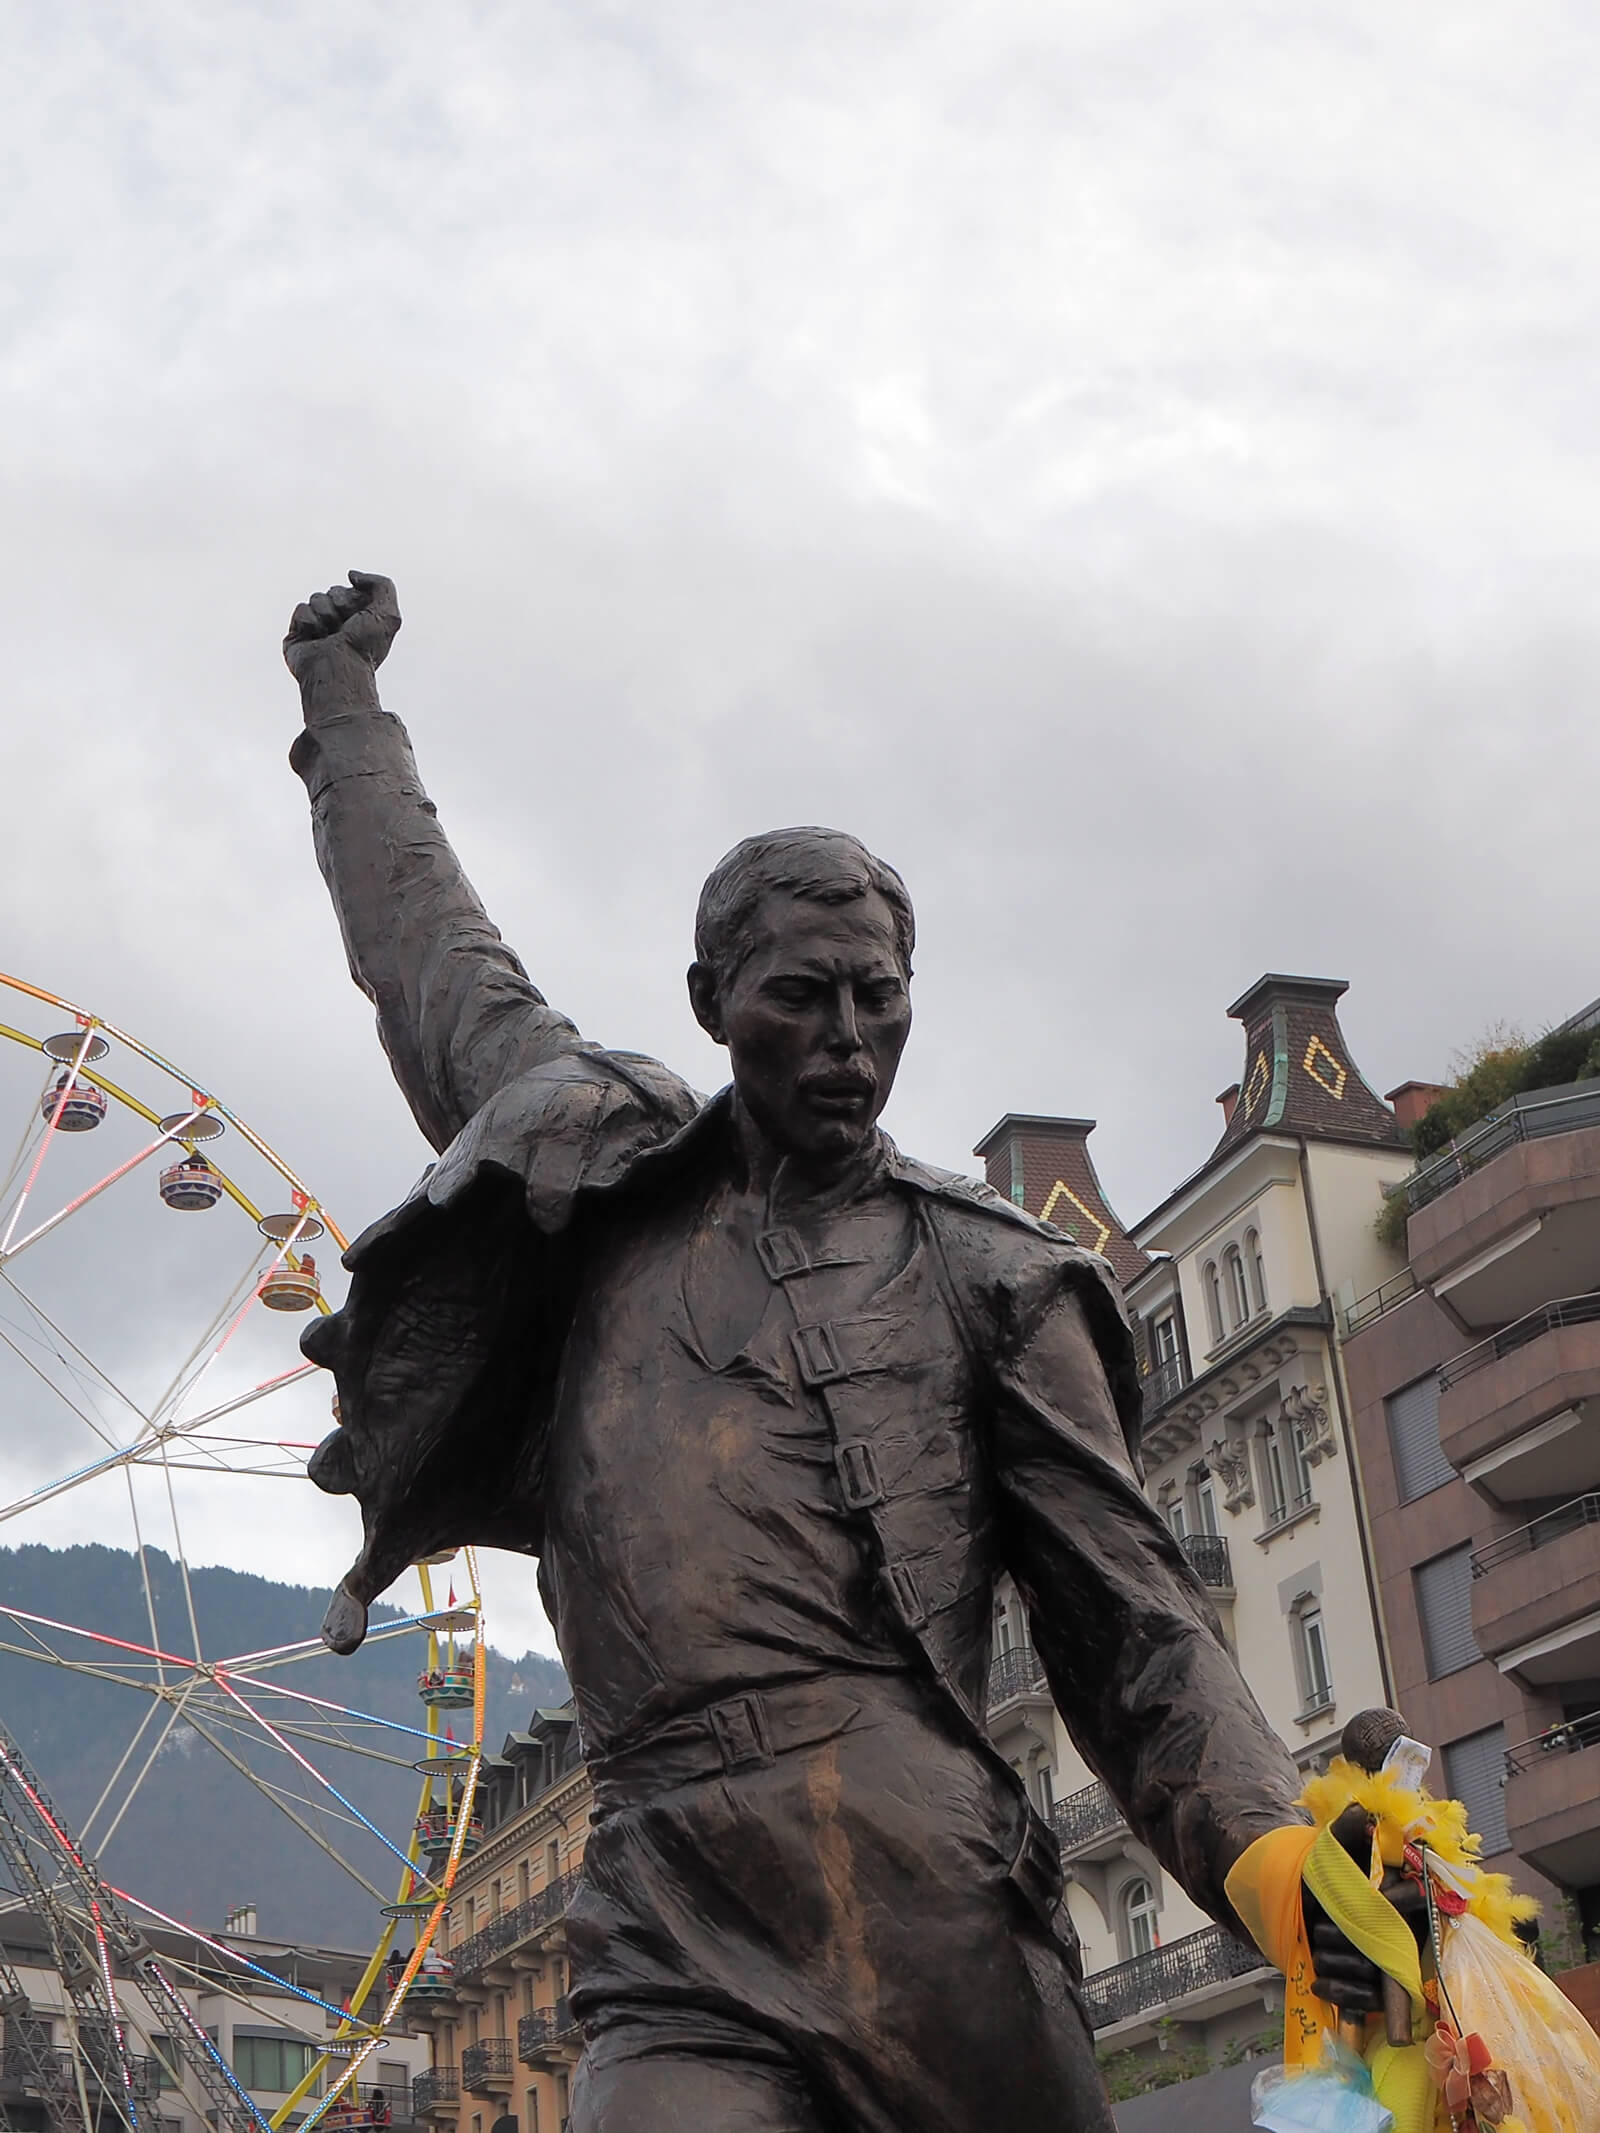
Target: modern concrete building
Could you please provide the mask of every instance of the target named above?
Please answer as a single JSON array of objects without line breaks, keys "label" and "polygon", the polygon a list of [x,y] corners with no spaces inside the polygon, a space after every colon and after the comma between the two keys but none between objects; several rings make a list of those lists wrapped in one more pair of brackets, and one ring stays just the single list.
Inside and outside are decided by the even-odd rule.
[{"label": "modern concrete building", "polygon": [[[207,2031],[236,2078],[267,2118],[277,2112],[323,2053],[369,1963],[364,1953],[262,1938],[251,1906],[240,1906],[216,1940],[272,1976],[253,1975],[221,1957],[203,1942],[179,1930],[152,1925],[146,1935],[200,2028]],[[50,1959],[48,1934],[23,1907],[5,1911],[0,1939],[22,1995],[4,2006],[5,2041],[0,2060],[0,2105],[12,2133],[44,2133],[54,2121],[49,2091],[76,2097],[79,2069],[100,2059]],[[217,2115],[165,2033],[151,2028],[139,1995],[119,1990],[118,1999],[134,2073],[134,2109],[155,2133],[205,2133]],[[413,2124],[412,2083],[428,2064],[427,2041],[407,2027],[388,2037],[358,2077],[364,2103],[381,2095],[391,2128]],[[118,2098],[100,2099],[92,2077],[87,2084],[90,2123],[121,2129],[127,2111]],[[297,2127],[328,2087],[320,2078],[305,2103],[288,2115],[287,2128]],[[75,2029],[82,2049],[71,2049]]]},{"label": "modern concrete building", "polygon": [[[1325,1762],[1354,1711],[1390,1700],[1372,1566],[1367,1547],[1342,1348],[1340,1305],[1397,1273],[1400,1262],[1373,1234],[1385,1193],[1409,1172],[1410,1156],[1396,1114],[1365,1085],[1336,1019],[1342,981],[1268,974],[1228,1009],[1245,1035],[1242,1080],[1222,1094],[1223,1132],[1207,1160],[1151,1213],[1125,1230],[1110,1208],[1086,1150],[1092,1120],[1009,1115],[979,1143],[991,1186],[1108,1256],[1124,1285],[1145,1376],[1146,1489],[1206,1582],[1243,1670],[1270,1720],[1307,1771]],[[990,1722],[995,1738],[1054,1821],[1068,1871],[1068,1904],[1084,1946],[1099,2045],[1114,2049],[1176,2038],[1218,2050],[1268,2028],[1282,2003],[1278,1977],[1201,1914],[1127,1828],[1110,1796],[1077,1754],[1043,1683],[1016,1594],[1003,1590],[997,1608]]]},{"label": "modern concrete building", "polygon": [[[1593,1945],[1600,1936],[1600,1081],[1586,1081],[1513,1099],[1405,1178],[1408,1265],[1349,1304],[1345,1345],[1357,1441],[1368,1490],[1373,1547],[1394,1664],[1396,1699],[1416,1732],[1442,1749],[1444,1784],[1466,1801],[1496,1863],[1536,1893],[1571,1892]],[[1573,1024],[1600,1028],[1600,1005]]]}]

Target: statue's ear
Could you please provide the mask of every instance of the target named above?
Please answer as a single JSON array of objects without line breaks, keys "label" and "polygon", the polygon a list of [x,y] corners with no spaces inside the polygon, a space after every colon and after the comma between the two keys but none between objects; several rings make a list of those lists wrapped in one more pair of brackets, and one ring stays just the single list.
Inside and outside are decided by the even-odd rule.
[{"label": "statue's ear", "polygon": [[727,1040],[722,1018],[720,996],[715,973],[709,965],[696,960],[687,971],[687,984],[692,1009],[700,1026],[718,1045],[726,1045]]}]

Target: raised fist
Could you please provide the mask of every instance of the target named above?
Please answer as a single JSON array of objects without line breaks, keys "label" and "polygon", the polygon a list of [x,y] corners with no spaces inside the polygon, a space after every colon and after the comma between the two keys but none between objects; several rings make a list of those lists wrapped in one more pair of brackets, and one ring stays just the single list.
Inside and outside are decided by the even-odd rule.
[{"label": "raised fist", "polygon": [[285,660],[296,679],[302,679],[310,666],[331,653],[351,653],[375,671],[385,657],[401,622],[394,583],[386,577],[351,569],[348,585],[335,585],[296,607],[283,646]]}]

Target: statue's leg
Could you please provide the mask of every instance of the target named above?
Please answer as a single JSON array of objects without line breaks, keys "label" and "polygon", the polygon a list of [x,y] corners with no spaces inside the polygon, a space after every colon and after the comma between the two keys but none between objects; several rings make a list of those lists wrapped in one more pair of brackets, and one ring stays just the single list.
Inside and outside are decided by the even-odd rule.
[{"label": "statue's leg", "polygon": [[701,2059],[680,2051],[632,2058],[587,2052],[576,2075],[568,2133],[697,2133],[828,2133],[797,2080],[778,2066],[727,2059]]},{"label": "statue's leg", "polygon": [[[833,2133],[1114,2133],[1087,2026],[1071,1992],[1064,1955],[1009,1877],[1023,1831],[1023,1807],[1002,1773],[931,1714],[918,1684],[893,1680],[850,1684],[854,1715],[834,1736],[705,1778],[670,1768],[625,1789],[613,1780],[589,1839],[584,1880],[568,1918],[576,2001],[591,2033],[591,2081],[605,2100],[618,2057],[607,2031],[640,2023],[629,2057],[677,2054],[742,2085],[753,2127]],[[625,2092],[653,2099],[655,2078],[694,2099],[697,2072],[627,2074]],[[581,2133],[612,2133],[627,2121],[609,2104]],[[724,2120],[691,2101],[699,2125],[719,2133]]]}]

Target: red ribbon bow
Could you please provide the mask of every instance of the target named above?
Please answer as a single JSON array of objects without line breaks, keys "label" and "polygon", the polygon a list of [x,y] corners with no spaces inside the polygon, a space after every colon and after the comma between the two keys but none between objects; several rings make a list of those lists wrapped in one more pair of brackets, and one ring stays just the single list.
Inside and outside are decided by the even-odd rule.
[{"label": "red ribbon bow", "polygon": [[1488,2125],[1498,2125],[1510,2114],[1511,2098],[1508,2078],[1503,2070],[1492,2068],[1490,2051],[1478,2032],[1460,2038],[1448,2024],[1441,2022],[1425,2045],[1425,2060],[1452,2116],[1458,2116],[1470,2109]]}]

